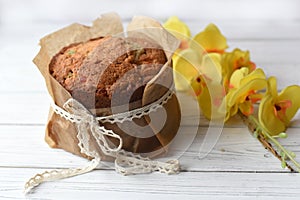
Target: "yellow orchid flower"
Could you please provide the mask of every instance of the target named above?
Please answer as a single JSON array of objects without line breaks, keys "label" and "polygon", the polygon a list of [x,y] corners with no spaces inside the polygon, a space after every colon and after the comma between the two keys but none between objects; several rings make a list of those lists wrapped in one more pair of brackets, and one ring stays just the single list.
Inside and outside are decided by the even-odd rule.
[{"label": "yellow orchid flower", "polygon": [[225,37],[222,34],[216,25],[212,24],[209,24],[203,31],[194,36],[193,40],[192,38],[193,43],[190,44],[190,45],[193,49],[195,46],[194,42],[198,44],[199,45],[207,52],[209,53],[213,52],[218,53],[223,53],[226,48],[228,48],[227,42]]},{"label": "yellow orchid flower", "polygon": [[188,48],[189,45],[188,45],[191,35],[189,27],[182,21],[176,16],[172,16],[163,24],[164,28],[168,30],[170,32],[177,38],[182,41],[181,42],[179,49],[184,49]]},{"label": "yellow orchid flower", "polygon": [[193,78],[199,74],[199,66],[201,62],[201,60],[198,54],[193,50],[189,48],[176,53],[173,57],[173,74],[175,86],[176,90],[181,91],[186,91],[190,90],[190,82]]},{"label": "yellow orchid flower", "polygon": [[199,75],[193,79],[192,78],[191,85],[192,87],[196,96],[197,96],[198,103],[203,114],[207,119],[211,120],[220,119],[223,121],[225,116],[225,112],[226,110],[222,105],[225,95],[225,91],[222,85],[206,76],[207,75],[201,74],[203,75]]},{"label": "yellow orchid flower", "polygon": [[227,114],[225,120],[227,120],[234,115],[240,110],[243,114],[247,116],[253,113],[254,109],[253,104],[260,100],[263,95],[256,92],[266,88],[267,84],[266,77],[262,69],[257,69],[252,72],[248,75],[248,68],[244,67],[243,68],[236,70],[231,77],[230,82],[232,86],[229,90],[226,96],[226,100]]},{"label": "yellow orchid flower", "polygon": [[259,108],[259,114],[258,112],[259,120],[260,124],[268,131],[270,135],[277,135],[285,131],[291,120],[297,112],[300,107],[300,86],[296,85],[288,86],[278,94],[277,89],[276,77],[270,77],[268,80],[268,89],[265,96],[261,101]]},{"label": "yellow orchid flower", "polygon": [[232,75],[234,71],[243,67],[249,68],[248,69],[248,71],[249,73],[256,69],[256,65],[252,62],[250,60],[250,55],[249,51],[243,51],[237,48],[231,52],[227,52],[223,54],[222,55],[222,59],[221,63],[222,67],[222,73],[224,88],[225,86],[226,90],[230,87],[231,87],[229,83],[231,75]]}]

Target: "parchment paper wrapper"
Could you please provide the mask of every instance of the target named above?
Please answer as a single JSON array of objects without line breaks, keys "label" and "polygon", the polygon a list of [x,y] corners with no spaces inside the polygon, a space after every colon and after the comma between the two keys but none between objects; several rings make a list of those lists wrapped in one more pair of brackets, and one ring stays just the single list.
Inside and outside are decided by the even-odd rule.
[{"label": "parchment paper wrapper", "polygon": [[[100,18],[94,21],[91,27],[78,24],[73,24],[49,35],[40,40],[41,49],[34,61],[45,79],[48,91],[56,105],[62,107],[67,100],[72,97],[70,93],[57,82],[51,75],[49,71],[49,65],[53,57],[63,48],[75,43],[85,42],[91,39],[101,37],[119,35],[123,32],[122,22],[118,14],[110,13],[101,16]],[[181,115],[179,105],[176,97],[174,94],[161,109],[165,109],[166,119],[164,126],[160,128],[156,126],[153,119],[161,117],[161,112],[153,112],[150,117],[146,115],[140,118],[120,124],[114,124],[108,123],[100,124],[120,135],[123,141],[123,149],[136,153],[154,153],[151,155],[156,155],[166,151],[167,147],[175,136],[179,127]],[[164,50],[168,61],[162,68],[158,74],[146,85],[141,102],[141,106],[150,104],[161,98],[173,84],[172,72],[170,71],[172,54],[177,48],[180,42],[162,28],[160,24],[154,20],[146,17],[134,17],[132,21],[128,26],[128,35],[136,37],[146,37],[158,43]],[[56,148],[61,148],[69,152],[86,157],[86,155],[82,155],[78,146],[77,132],[75,124],[68,121],[58,115],[50,108],[45,139],[50,146]],[[125,110],[121,107],[113,109],[111,108],[95,109],[90,111],[98,116],[103,116],[112,114],[112,110],[120,109],[120,113]],[[139,130],[134,129],[137,125],[142,126],[149,125],[153,134],[149,137],[139,137]],[[89,144],[95,147],[102,156],[100,149],[92,139]],[[136,108],[133,102],[128,108],[133,109]],[[127,127],[125,132],[122,127]],[[112,143],[118,142],[111,139]]]}]

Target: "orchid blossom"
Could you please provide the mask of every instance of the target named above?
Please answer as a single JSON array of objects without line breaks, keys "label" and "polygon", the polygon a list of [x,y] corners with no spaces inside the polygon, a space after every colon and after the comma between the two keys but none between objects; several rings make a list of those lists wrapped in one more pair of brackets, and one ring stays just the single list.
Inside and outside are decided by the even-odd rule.
[{"label": "orchid blossom", "polygon": [[230,86],[229,84],[230,78],[235,70],[237,70],[243,67],[244,67],[248,68],[249,72],[249,73],[256,69],[256,65],[252,62],[250,60],[250,55],[249,51],[243,51],[239,49],[235,49],[231,52],[225,52],[222,56],[222,63],[221,61],[222,69],[222,74],[224,87],[225,87],[227,91]]},{"label": "orchid blossom", "polygon": [[292,85],[287,87],[278,94],[277,89],[276,77],[270,77],[268,80],[268,88],[266,94],[262,100],[259,107],[259,121],[262,126],[268,131],[270,135],[277,135],[285,131],[291,120],[297,112],[300,107],[300,86],[296,85]]},{"label": "orchid blossom", "polygon": [[199,105],[204,116],[208,119],[213,120],[211,119],[223,120],[225,116],[225,108],[222,103],[224,100],[225,96],[225,92],[223,86],[219,83],[210,78],[204,74],[201,74],[196,77],[191,81],[191,85],[197,98],[198,102]]},{"label": "orchid blossom", "polygon": [[266,77],[263,71],[259,68],[250,73],[249,72],[248,68],[244,67],[243,68],[236,70],[232,75],[230,80],[231,86],[226,96],[226,102],[227,110],[226,121],[230,117],[234,115],[240,110],[243,114],[247,116],[253,113],[254,109],[253,104],[260,100],[263,95],[256,92],[266,88],[267,84]]}]

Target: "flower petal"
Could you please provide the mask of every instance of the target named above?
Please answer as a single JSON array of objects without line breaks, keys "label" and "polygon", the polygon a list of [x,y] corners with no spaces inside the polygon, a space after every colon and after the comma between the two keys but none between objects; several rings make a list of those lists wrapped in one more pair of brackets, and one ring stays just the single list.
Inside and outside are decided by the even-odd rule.
[{"label": "flower petal", "polygon": [[284,131],[285,131],[291,120],[297,112],[300,107],[300,86],[296,85],[289,86],[283,90],[278,94],[277,91],[277,85],[275,76],[268,79],[268,89],[265,96],[262,100],[259,107],[259,120],[262,125],[271,135],[275,135],[279,134]]},{"label": "flower petal", "polygon": [[[300,86],[296,85],[292,85],[287,87],[279,93],[277,99],[276,103],[282,102],[285,101],[285,102],[290,101],[291,105],[286,107],[285,110],[285,114],[287,118],[288,121],[286,125],[288,125],[289,122],[294,116],[297,112],[300,107]],[[283,105],[282,108],[283,110]]]},{"label": "flower petal", "polygon": [[247,84],[249,82],[254,79],[266,79],[266,76],[263,70],[259,68],[257,68],[248,75],[241,79],[240,84],[241,85]]},{"label": "flower petal", "polygon": [[204,116],[208,119],[223,119],[225,116],[225,107],[223,106],[224,94],[224,89],[222,85],[220,83],[214,82],[205,78],[205,77],[201,75],[195,78],[194,78],[191,84],[194,90],[197,95],[197,99],[202,112]]},{"label": "flower petal", "polygon": [[244,67],[241,68],[241,69],[234,71],[231,77],[230,76],[230,81],[229,88],[238,88],[240,85],[241,80],[246,76],[247,76],[249,72],[248,68]]},{"label": "flower petal", "polygon": [[239,49],[235,49],[231,52],[227,52],[223,54],[222,55],[222,62],[221,60],[222,69],[223,83],[226,89],[228,89],[230,86],[230,80],[233,73],[237,70],[244,67],[248,68],[250,74],[255,68],[255,64],[254,63],[250,61],[250,55],[249,51],[243,51]]},{"label": "flower petal", "polygon": [[182,21],[176,16],[172,16],[163,24],[164,28],[165,28],[169,31],[177,38],[183,41],[188,41],[190,39],[191,35],[189,27]]},{"label": "flower petal", "polygon": [[260,124],[267,130],[270,135],[277,135],[286,130],[286,126],[285,125],[279,118],[275,116],[274,111],[274,100],[272,96],[273,95],[267,94],[266,95],[261,101],[259,108],[259,113],[258,115]]},{"label": "flower petal", "polygon": [[252,93],[254,94],[250,94],[248,97],[250,102],[253,104],[261,100],[264,96],[264,94],[260,93]]},{"label": "flower petal", "polygon": [[205,52],[212,52],[223,53],[226,48],[228,48],[228,47],[226,39],[222,34],[216,25],[212,24],[209,24],[203,31],[199,33],[195,36],[194,37],[192,41],[196,42],[197,43],[207,51]]},{"label": "flower petal", "polygon": [[270,94],[273,98],[277,98],[278,94],[277,89],[277,81],[275,77],[271,76],[268,80],[267,84],[268,83],[267,91],[266,93]]},{"label": "flower petal", "polygon": [[200,58],[196,52],[189,48],[181,51],[173,57],[173,71],[175,86],[177,90],[182,91],[188,91],[190,87],[189,85],[191,80],[200,73],[198,71],[200,63]]},{"label": "flower petal", "polygon": [[247,84],[242,86],[236,91],[232,97],[231,101],[228,102],[228,104],[232,106],[232,105],[236,103],[240,103],[244,102],[246,98],[249,94],[250,92],[264,89],[266,86],[266,80],[264,79],[254,79]]},{"label": "flower petal", "polygon": [[222,77],[222,73],[221,75],[222,69],[221,63],[221,58],[220,54],[214,53],[207,53],[209,54],[205,54],[202,58],[201,66],[200,67],[200,71],[208,77],[214,81],[221,83]]},{"label": "flower petal", "polygon": [[254,108],[252,102],[248,101],[244,101],[246,102],[239,104],[239,109],[245,116],[249,116],[249,115],[253,114],[254,110]]}]

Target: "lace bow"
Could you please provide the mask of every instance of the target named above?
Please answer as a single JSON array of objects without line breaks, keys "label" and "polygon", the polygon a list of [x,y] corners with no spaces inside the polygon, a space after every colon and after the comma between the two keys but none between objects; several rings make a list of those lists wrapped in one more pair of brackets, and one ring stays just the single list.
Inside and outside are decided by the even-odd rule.
[{"label": "lace bow", "polygon": [[[101,157],[97,151],[90,146],[90,142],[91,138],[96,141],[102,152],[107,156],[115,157],[115,170],[119,173],[123,175],[146,173],[150,173],[154,171],[158,171],[162,173],[171,174],[178,173],[180,169],[179,160],[171,160],[166,162],[152,161],[151,159],[126,151],[122,149],[123,142],[121,137],[112,131],[107,129],[103,126],[99,125],[99,122],[108,122],[113,123],[118,122],[122,122],[143,116],[158,109],[172,97],[173,93],[169,91],[159,100],[147,106],[124,113],[103,117],[96,117],[89,112],[84,106],[75,99],[71,98],[63,105],[63,109],[53,103],[52,107],[54,112],[69,121],[76,124],[78,131],[77,137],[79,141],[78,144],[82,153],[93,158],[85,167],[77,168],[73,168],[58,170],[46,171],[31,178],[25,183],[25,193],[29,192],[33,188],[44,182],[57,180],[79,175],[92,171],[98,166],[101,161]],[[115,147],[110,146],[106,136],[115,138],[119,141],[119,145]]]}]

